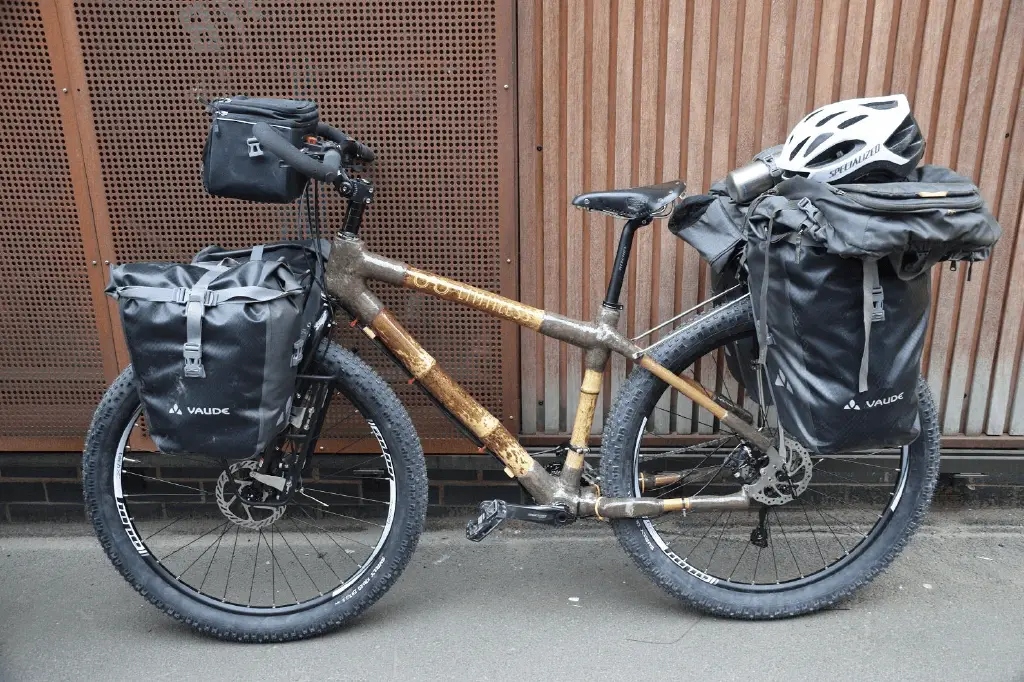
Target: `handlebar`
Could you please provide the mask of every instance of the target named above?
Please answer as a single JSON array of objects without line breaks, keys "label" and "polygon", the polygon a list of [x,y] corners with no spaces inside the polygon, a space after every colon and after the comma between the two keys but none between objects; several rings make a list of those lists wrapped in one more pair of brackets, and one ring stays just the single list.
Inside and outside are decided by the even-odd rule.
[{"label": "handlebar", "polygon": [[327,124],[321,122],[317,124],[316,130],[317,134],[338,144],[345,151],[366,162],[373,162],[375,158],[375,154],[372,149],[348,136],[343,132]]},{"label": "handlebar", "polygon": [[339,168],[330,168],[323,163],[304,154],[287,140],[273,131],[267,123],[257,123],[253,129],[253,133],[265,150],[278,157],[298,172],[311,178],[327,182],[333,182],[339,177],[340,157],[338,161]]},{"label": "handlebar", "polygon": [[[341,168],[341,153],[334,149],[330,149],[325,153],[323,163],[305,154],[276,132],[267,123],[257,123],[253,129],[253,133],[264,149],[276,156],[300,173],[314,179],[326,182],[334,182],[347,179]],[[366,162],[374,161],[374,152],[368,147],[350,138],[341,131],[326,124],[318,123],[316,130],[317,134],[339,145],[344,153],[348,153]]]}]

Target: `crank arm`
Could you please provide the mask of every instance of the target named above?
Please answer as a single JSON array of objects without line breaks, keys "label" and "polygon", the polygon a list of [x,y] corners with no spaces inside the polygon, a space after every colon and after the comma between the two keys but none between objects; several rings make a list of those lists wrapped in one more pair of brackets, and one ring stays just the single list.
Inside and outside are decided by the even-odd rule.
[{"label": "crank arm", "polygon": [[666,499],[645,497],[629,498],[597,497],[591,489],[585,489],[580,497],[578,508],[578,517],[595,517],[599,519],[642,518],[656,517],[671,512],[689,512],[750,509],[753,505],[753,500],[742,491],[727,495],[701,495],[685,498],[670,498]]}]

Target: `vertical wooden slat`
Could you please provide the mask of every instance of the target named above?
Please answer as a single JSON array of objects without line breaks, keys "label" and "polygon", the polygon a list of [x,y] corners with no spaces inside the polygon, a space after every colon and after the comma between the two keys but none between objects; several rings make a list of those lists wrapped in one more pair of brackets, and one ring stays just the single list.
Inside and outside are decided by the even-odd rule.
[{"label": "vertical wooden slat", "polygon": [[821,14],[817,48],[815,52],[815,74],[812,86],[814,108],[837,100],[836,87],[838,83],[841,66],[838,61],[841,56],[845,34],[840,32],[840,27],[844,22],[846,1],[838,0],[826,0],[819,5]]},{"label": "vertical wooden slat", "polygon": [[787,60],[791,39],[788,32],[790,8],[796,0],[781,1],[771,2],[770,14],[765,13],[762,20],[769,20],[767,47],[767,60],[764,67],[765,79],[762,131],[758,149],[782,143],[788,134],[786,108],[789,98],[786,78],[788,71],[788,64]]},{"label": "vertical wooden slat", "polygon": [[[682,169],[682,132],[681,128],[684,103],[683,98],[683,80],[685,76],[685,51],[690,46],[686,33],[686,11],[684,0],[669,0],[665,20],[667,24],[665,79],[663,85],[665,91],[663,141],[663,168],[660,180],[668,180],[685,176]],[[660,275],[657,316],[661,320],[670,318],[675,310],[675,283],[676,251],[683,244],[673,236],[664,233],[660,250]],[[668,433],[671,428],[671,394],[666,392],[659,400],[652,427],[655,433]],[[659,336],[667,334],[667,330]]]},{"label": "vertical wooden slat", "polygon": [[[610,65],[610,29],[611,21],[609,3],[600,2],[591,4],[591,94],[590,99],[591,113],[590,176],[588,189],[605,189],[609,179],[608,140]],[[590,241],[590,306],[592,313],[596,313],[602,301],[607,280],[606,271],[606,238],[611,221],[609,217],[599,214],[587,213],[586,220]],[[597,433],[602,429],[604,412],[611,403],[608,390],[595,413],[593,429]]]},{"label": "vertical wooden slat", "polygon": [[[537,24],[536,12],[538,0],[519,0],[517,5],[518,79],[519,172],[520,268],[520,298],[535,305],[539,302],[540,273],[536,234],[543,221],[538,209],[538,200],[542,173],[539,168],[536,147],[539,143],[537,111],[541,103],[536,91],[538,86],[536,77],[539,69],[535,47],[540,38],[541,31]],[[525,329],[520,332],[521,374],[521,428],[524,433],[536,433],[537,427],[538,375],[537,370],[538,336],[534,331]]]},{"label": "vertical wooden slat", "polygon": [[[656,183],[656,161],[658,133],[658,92],[660,84],[658,80],[660,43],[659,27],[661,19],[661,0],[643,0],[642,15],[641,73],[646,76],[640,80],[639,139],[637,154],[637,183],[641,185]],[[634,284],[635,300],[633,314],[634,328],[638,334],[651,327],[651,319],[654,231],[659,228],[660,223],[639,230],[635,239],[633,261],[636,265]]]},{"label": "vertical wooden slat", "polygon": [[868,14],[869,0],[849,0],[846,16],[845,34],[843,44],[843,52],[838,56],[841,60],[837,73],[840,79],[838,91],[838,99],[845,99],[860,97],[860,86],[862,78],[861,66],[863,61],[870,53],[869,46],[871,42],[865,42],[870,18]]},{"label": "vertical wooden slat", "polygon": [[867,68],[864,77],[865,86],[863,95],[867,97],[879,96],[887,94],[887,76],[891,76],[893,65],[891,57],[896,43],[898,16],[894,14],[899,8],[899,3],[888,0],[876,0],[873,4],[873,15],[870,20],[870,40],[867,46],[868,54]]},{"label": "vertical wooden slat", "polygon": [[786,132],[810,111],[808,107],[813,98],[814,86],[810,76],[816,60],[814,49],[816,36],[811,27],[817,24],[816,17],[819,13],[819,3],[812,0],[796,0],[796,8],[797,26],[792,38],[792,56],[788,95],[788,113],[785,126]]},{"label": "vertical wooden slat", "polygon": [[[566,135],[566,193],[570,198],[583,191],[583,131],[584,91],[583,76],[585,19],[584,0],[569,0],[567,7],[567,39],[565,107]],[[578,319],[583,316],[583,269],[582,265],[583,247],[583,212],[566,201],[566,261],[564,265],[566,272],[566,315]],[[566,419],[571,422],[576,412],[582,378],[582,353],[577,347],[568,347],[567,352],[566,395]],[[571,423],[566,423],[566,429],[571,429]]]},{"label": "vertical wooden slat", "polygon": [[[704,169],[706,164],[705,154],[708,119],[708,92],[711,86],[711,33],[713,4],[709,3],[694,3],[690,9],[692,13],[692,27],[690,31],[690,94],[687,115],[689,124],[685,134],[685,142],[687,158],[685,176],[694,193],[706,191],[710,181]],[[701,272],[699,255],[690,245],[683,245],[682,288],[679,294],[681,309],[688,309],[698,301]],[[680,394],[673,397],[675,401],[673,411],[676,415],[676,432],[687,433],[696,431],[691,417],[694,406],[691,400]],[[693,377],[692,367],[686,374]]]},{"label": "vertical wooden slat", "polygon": [[[559,204],[559,158],[562,151],[559,103],[562,97],[560,74],[560,14],[563,5],[557,0],[546,0],[542,5],[542,19],[543,33],[541,61],[542,65],[542,89],[544,101],[542,147],[544,182],[542,243],[543,247],[543,293],[544,309],[553,312],[561,312],[560,278],[563,262],[560,252],[560,231],[564,208]],[[543,342],[544,354],[544,432],[555,433],[560,431],[560,350],[558,342],[546,337]]]},{"label": "vertical wooden slat", "polygon": [[[614,144],[613,155],[614,183],[616,187],[629,187],[633,182],[633,89],[636,82],[634,71],[634,46],[636,7],[634,0],[619,0],[616,21],[615,100],[609,104],[614,110]],[[626,361],[620,356],[614,355],[611,362],[611,392],[616,395],[626,375]],[[614,249],[621,233],[621,223],[617,221],[613,230],[613,238],[609,246]],[[628,276],[624,281],[620,301],[629,301],[630,284]],[[626,330],[629,317],[624,314],[619,330]]]},{"label": "vertical wooden slat", "polygon": [[759,83],[762,73],[761,39],[763,22],[767,20],[765,13],[767,6],[761,2],[746,0],[745,5],[742,40],[738,47],[742,54],[739,80],[740,86],[736,96],[739,102],[736,137],[734,166],[748,161],[753,155],[761,150],[760,142],[759,117],[763,105],[758,101]]}]

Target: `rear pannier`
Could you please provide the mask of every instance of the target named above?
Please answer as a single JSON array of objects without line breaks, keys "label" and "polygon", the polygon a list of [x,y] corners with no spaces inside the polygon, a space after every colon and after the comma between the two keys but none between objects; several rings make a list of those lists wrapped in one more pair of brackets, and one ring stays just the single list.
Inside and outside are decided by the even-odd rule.
[{"label": "rear pannier", "polygon": [[747,214],[744,255],[758,335],[759,361],[764,367],[782,428],[811,450],[820,453],[904,445],[913,441],[919,433],[917,391],[921,357],[929,315],[931,266],[942,260],[977,261],[988,256],[1001,231],[972,183],[946,169],[926,166],[914,171],[906,182],[842,185],[829,185],[799,177],[787,180],[752,203]]},{"label": "rear pannier", "polygon": [[160,451],[169,454],[198,454],[227,458],[246,458],[262,453],[271,440],[287,426],[298,368],[309,354],[317,323],[323,325],[317,255],[312,242],[260,246],[240,251],[225,251],[214,246],[201,251],[191,264],[137,263],[113,267],[107,293],[118,300],[121,319],[149,432]]},{"label": "rear pannier", "polygon": [[289,203],[301,196],[308,182],[308,178],[289,167],[273,154],[265,153],[253,133],[254,126],[259,123],[266,123],[294,146],[301,147],[308,136],[315,136],[319,120],[316,102],[298,100],[236,96],[215,100],[208,105],[213,119],[203,155],[202,180],[207,192],[215,196],[270,203]]}]

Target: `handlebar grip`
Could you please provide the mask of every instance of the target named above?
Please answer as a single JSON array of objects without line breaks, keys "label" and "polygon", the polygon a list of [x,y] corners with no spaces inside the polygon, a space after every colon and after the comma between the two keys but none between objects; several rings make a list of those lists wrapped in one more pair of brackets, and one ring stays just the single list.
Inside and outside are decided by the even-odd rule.
[{"label": "handlebar grip", "polygon": [[367,146],[351,138],[343,132],[323,122],[319,122],[316,127],[316,131],[318,135],[336,143],[344,149],[364,161],[371,162],[375,160],[375,154],[373,150]]},{"label": "handlebar grip", "polygon": [[316,128],[316,134],[343,146],[347,145],[350,139],[349,136],[342,131],[322,122],[318,122]]},{"label": "handlebar grip", "polygon": [[263,148],[279,158],[300,173],[308,177],[327,182],[333,181],[337,175],[337,171],[329,168],[322,163],[305,155],[288,141],[278,134],[266,123],[257,123],[253,129],[253,134],[259,141]]},{"label": "handlebar grip", "polygon": [[367,146],[355,140],[350,140],[350,147],[351,149],[357,157],[367,162],[373,162],[375,158],[375,152]]}]

